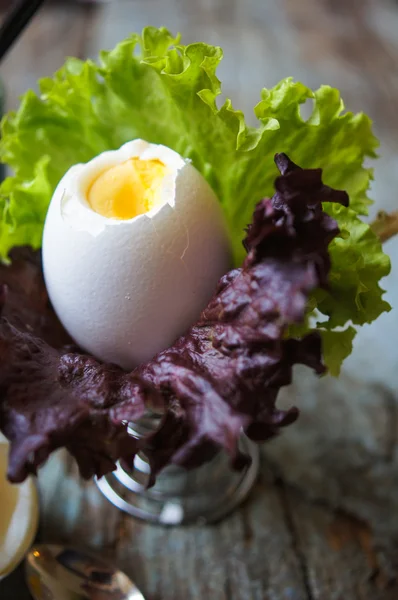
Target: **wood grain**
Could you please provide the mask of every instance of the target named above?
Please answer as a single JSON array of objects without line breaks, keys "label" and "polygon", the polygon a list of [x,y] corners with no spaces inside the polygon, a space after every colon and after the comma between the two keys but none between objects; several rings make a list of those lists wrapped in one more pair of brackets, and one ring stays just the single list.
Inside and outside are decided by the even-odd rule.
[{"label": "wood grain", "polygon": [[[101,497],[93,483],[81,483],[71,460],[62,453],[51,460],[40,476],[42,511],[40,540],[87,546],[116,561],[139,585],[149,600],[390,600],[398,598],[398,423],[397,400],[398,380],[396,339],[398,317],[392,312],[359,334],[354,352],[338,381],[327,378],[320,381],[298,368],[294,385],[286,390],[281,401],[286,405],[298,404],[302,411],[301,419],[278,440],[264,447],[261,477],[251,497],[240,510],[215,527],[164,529],[136,523],[117,512]],[[373,193],[377,209],[397,209],[398,137],[398,5],[390,0],[136,0],[119,0],[94,8],[71,3],[48,5],[4,62],[0,72],[7,85],[7,107],[16,107],[18,96],[41,76],[49,75],[61,65],[66,55],[95,56],[100,48],[110,48],[125,35],[148,24],[168,26],[173,32],[182,31],[186,42],[202,40],[221,45],[226,53],[220,72],[225,94],[250,115],[263,86],[270,86],[289,74],[314,87],[326,82],[339,88],[349,109],[369,112],[381,141],[381,157],[376,166]],[[0,600],[28,599],[20,570],[0,585]],[[389,300],[398,307],[398,259],[386,284]],[[397,239],[386,245],[393,258],[398,256]]]}]

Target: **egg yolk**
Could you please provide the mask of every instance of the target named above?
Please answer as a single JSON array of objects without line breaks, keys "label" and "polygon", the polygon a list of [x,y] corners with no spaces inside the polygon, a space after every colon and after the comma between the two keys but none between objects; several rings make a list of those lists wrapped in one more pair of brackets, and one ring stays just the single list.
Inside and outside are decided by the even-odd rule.
[{"label": "egg yolk", "polygon": [[89,204],[94,211],[105,217],[126,220],[147,212],[163,203],[164,199],[161,193],[161,185],[167,171],[166,167],[159,159],[143,160],[136,158],[131,158],[125,162],[110,168],[99,175],[92,184],[88,191],[87,198]]}]

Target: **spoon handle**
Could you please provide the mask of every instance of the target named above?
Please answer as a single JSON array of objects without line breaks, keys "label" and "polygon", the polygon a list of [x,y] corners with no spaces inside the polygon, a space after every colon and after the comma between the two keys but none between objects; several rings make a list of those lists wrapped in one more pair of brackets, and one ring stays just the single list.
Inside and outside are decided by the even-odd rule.
[{"label": "spoon handle", "polygon": [[78,550],[56,546],[43,546],[34,546],[26,561],[26,575],[28,586],[35,600],[144,600],[143,596],[127,576],[97,558]]}]

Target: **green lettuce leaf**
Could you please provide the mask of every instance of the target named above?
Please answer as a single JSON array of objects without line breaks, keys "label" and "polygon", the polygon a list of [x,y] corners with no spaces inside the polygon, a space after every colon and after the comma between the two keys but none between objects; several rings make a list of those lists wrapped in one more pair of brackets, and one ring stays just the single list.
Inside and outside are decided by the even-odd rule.
[{"label": "green lettuce leaf", "polygon": [[350,326],[346,329],[341,331],[335,331],[319,329],[322,339],[323,356],[324,360],[327,365],[330,374],[337,377],[340,373],[341,367],[343,360],[351,354],[353,346],[353,341],[357,332],[354,327]]},{"label": "green lettuce leaf", "polygon": [[[14,175],[0,186],[0,254],[5,259],[12,246],[26,244],[39,248],[47,207],[58,181],[73,164],[87,161],[105,150],[119,148],[123,143],[138,137],[168,146],[190,159],[214,189],[224,210],[229,226],[236,264],[243,259],[242,234],[251,217],[255,205],[262,197],[272,195],[273,183],[277,173],[273,160],[275,152],[284,152],[304,168],[323,167],[325,184],[348,191],[351,201],[350,209],[331,209],[344,234],[331,245],[332,275],[330,291],[317,293],[311,301],[329,320],[328,329],[350,322],[358,323],[371,321],[388,308],[378,284],[380,278],[388,273],[389,261],[382,251],[378,239],[357,215],[366,214],[370,202],[367,192],[374,172],[364,165],[365,158],[376,156],[377,141],[372,132],[370,119],[365,115],[346,112],[338,91],[326,85],[315,91],[288,77],[270,90],[264,89],[254,111],[258,121],[257,128],[248,127],[242,112],[234,109],[229,99],[219,108],[216,100],[222,91],[217,71],[222,55],[221,48],[201,43],[183,45],[165,29],[147,27],[141,35],[133,34],[111,51],[101,53],[99,63],[70,59],[54,76],[39,81],[39,96],[29,90],[24,96],[17,112],[8,114],[3,120],[0,158],[13,169]],[[308,101],[313,103],[311,118],[303,119],[300,107]],[[353,275],[347,262],[358,270]]]},{"label": "green lettuce leaf", "polygon": [[329,276],[330,286],[330,291],[318,290],[315,295],[318,311],[328,316],[328,320],[322,323],[322,327],[332,328],[345,325],[349,321],[356,325],[373,322],[382,312],[391,310],[390,305],[382,298],[384,291],[379,284],[379,280],[390,273],[390,261],[388,256],[383,253],[381,242],[369,226],[359,219],[353,210],[341,206],[324,203],[324,208],[339,224],[341,235],[332,242],[329,248],[332,259],[332,269]]}]

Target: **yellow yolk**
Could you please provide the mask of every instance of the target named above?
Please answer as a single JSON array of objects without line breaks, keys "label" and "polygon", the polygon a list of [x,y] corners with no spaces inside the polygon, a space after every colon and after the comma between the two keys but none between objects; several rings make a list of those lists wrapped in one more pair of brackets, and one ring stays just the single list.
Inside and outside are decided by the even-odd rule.
[{"label": "yellow yolk", "polygon": [[103,172],[93,183],[88,191],[87,198],[89,204],[94,211],[105,217],[126,220],[147,212],[162,203],[161,186],[167,170],[166,166],[159,160],[142,160],[138,158],[132,158]]}]

